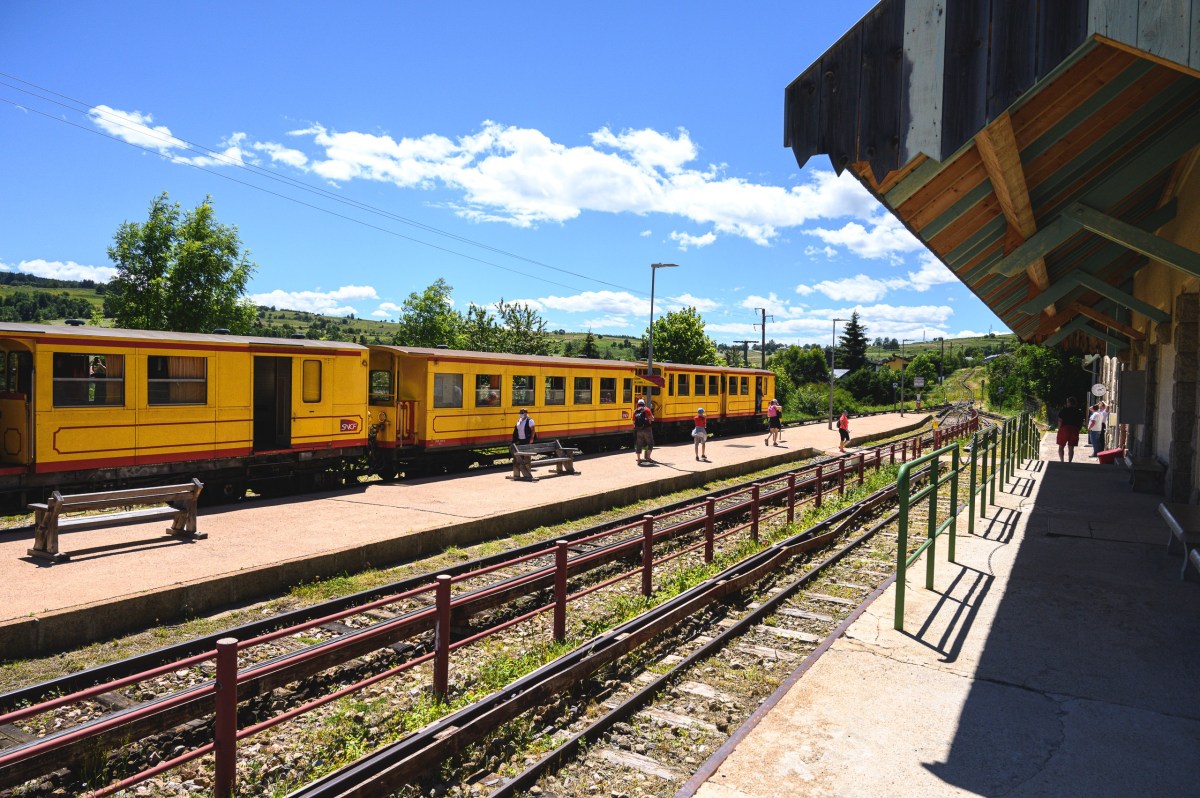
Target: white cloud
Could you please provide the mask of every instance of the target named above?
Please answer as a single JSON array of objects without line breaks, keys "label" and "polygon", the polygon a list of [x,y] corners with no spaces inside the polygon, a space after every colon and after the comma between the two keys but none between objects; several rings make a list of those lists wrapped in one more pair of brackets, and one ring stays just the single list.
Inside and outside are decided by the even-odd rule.
[{"label": "white cloud", "polygon": [[126,142],[167,154],[174,150],[187,148],[186,143],[175,137],[167,127],[162,125],[154,126],[152,114],[144,114],[139,111],[124,111],[112,108],[106,105],[99,105],[90,109],[88,113],[94,124],[108,134]]},{"label": "white cloud", "polygon": [[266,293],[250,295],[250,299],[254,304],[262,306],[273,306],[277,308],[331,315],[346,315],[357,312],[354,307],[343,303],[356,300],[373,300],[378,298],[376,290],[369,286],[344,286],[332,291],[298,291],[290,292],[279,289]]},{"label": "white cloud", "polygon": [[397,317],[401,315],[403,311],[403,306],[390,302],[382,302],[371,315],[376,317],[389,318]]},{"label": "white cloud", "polygon": [[585,329],[613,329],[622,330],[628,327],[630,323],[628,317],[621,315],[606,315],[587,320],[583,324]]},{"label": "white cloud", "polygon": [[258,151],[265,152],[272,161],[296,168],[302,169],[307,166],[308,160],[307,156],[301,151],[271,142],[264,143],[256,142],[251,146]]},{"label": "white cloud", "polygon": [[889,213],[874,209],[861,215],[867,219],[870,229],[857,222],[850,222],[837,229],[816,228],[805,232],[820,238],[828,245],[844,246],[859,257],[870,259],[886,259],[899,263],[903,254],[924,249],[924,245],[904,227],[896,217]]},{"label": "white cloud", "polygon": [[640,232],[638,236],[645,238],[649,237],[653,234],[651,230],[647,229]]},{"label": "white cloud", "polygon": [[708,246],[716,241],[716,235],[710,231],[700,236],[696,236],[686,233],[674,232],[669,233],[669,238],[679,243],[679,249],[684,252],[693,247],[698,248]]},{"label": "white cloud", "polygon": [[808,295],[817,290],[835,301],[870,302],[881,300],[891,290],[904,287],[909,284],[903,279],[897,278],[882,280],[872,278],[864,274],[859,274],[855,276],[838,280],[825,280],[810,286],[797,286],[796,292],[802,295]]},{"label": "white cloud", "polygon": [[821,255],[828,259],[832,259],[838,255],[838,251],[832,247],[827,245],[823,247],[813,246],[806,246],[804,250],[805,255],[815,258],[816,256]]},{"label": "white cloud", "polygon": [[921,258],[920,266],[917,272],[909,272],[908,276],[912,289],[918,291],[924,291],[936,285],[943,284],[955,284],[960,282],[956,275],[955,275],[931,253],[925,252]]},{"label": "white cloud", "polygon": [[108,282],[117,275],[118,271],[115,267],[82,265],[71,261],[64,262],[36,259],[19,262],[15,267],[0,262],[0,271],[24,273],[43,278],[78,281],[87,280],[98,282]]},{"label": "white cloud", "polygon": [[667,303],[668,309],[677,309],[685,307],[693,307],[700,313],[709,313],[719,308],[722,304],[715,300],[695,296],[688,293],[668,298]]},{"label": "white cloud", "polygon": [[583,312],[597,312],[613,316],[631,314],[638,317],[649,315],[649,300],[638,297],[628,292],[606,291],[589,291],[571,296],[560,297],[556,296],[544,297],[533,300],[518,300],[540,311],[547,309],[574,313]]}]

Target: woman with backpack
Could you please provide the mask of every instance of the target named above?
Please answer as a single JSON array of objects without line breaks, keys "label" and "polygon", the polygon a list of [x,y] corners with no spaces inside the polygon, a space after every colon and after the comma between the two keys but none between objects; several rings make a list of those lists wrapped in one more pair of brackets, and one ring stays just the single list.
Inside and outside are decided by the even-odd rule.
[{"label": "woman with backpack", "polygon": [[[651,454],[654,444],[652,429],[652,424],[654,419],[652,411],[647,405],[644,399],[638,398],[637,407],[634,413],[635,442],[634,446],[638,464],[652,462]],[[645,454],[643,459],[643,449]]]}]

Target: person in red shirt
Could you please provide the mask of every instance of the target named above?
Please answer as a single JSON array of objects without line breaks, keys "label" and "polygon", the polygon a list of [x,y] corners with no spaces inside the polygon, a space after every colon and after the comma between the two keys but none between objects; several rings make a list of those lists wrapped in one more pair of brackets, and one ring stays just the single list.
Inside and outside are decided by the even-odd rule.
[{"label": "person in red shirt", "polygon": [[634,416],[635,438],[635,452],[639,464],[652,462],[651,455],[654,444],[652,425],[654,418],[651,408],[646,404],[645,400],[638,398]]},{"label": "person in red shirt", "polygon": [[707,437],[707,432],[706,428],[707,418],[703,407],[697,409],[697,413],[694,419],[694,427],[692,434],[697,461],[707,461],[705,450],[705,445]]},{"label": "person in red shirt", "polygon": [[850,441],[848,413],[844,410],[838,420],[839,438],[840,438],[839,447],[839,452],[845,452],[845,445]]}]

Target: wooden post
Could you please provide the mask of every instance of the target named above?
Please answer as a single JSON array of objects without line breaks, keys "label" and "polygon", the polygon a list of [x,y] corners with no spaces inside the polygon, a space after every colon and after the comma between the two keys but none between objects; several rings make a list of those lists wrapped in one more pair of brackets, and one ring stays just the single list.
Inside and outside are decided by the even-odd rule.
[{"label": "wooden post", "polygon": [[227,637],[217,640],[214,751],[215,757],[214,798],[232,798],[236,784],[237,731],[237,700],[238,642],[236,638]]},{"label": "wooden post", "polygon": [[787,484],[787,523],[791,525],[794,521],[796,475],[793,473],[788,475]]},{"label": "wooden post", "polygon": [[865,460],[865,454],[860,451],[857,458],[857,465],[858,485],[861,486],[864,482]]},{"label": "wooden post", "polygon": [[816,481],[815,504],[815,508],[821,508],[823,499],[823,466],[819,465],[816,468]]},{"label": "wooden post", "polygon": [[556,544],[556,562],[554,596],[555,600],[553,623],[554,636],[555,642],[561,642],[565,639],[568,571],[568,541],[558,540]]},{"label": "wooden post", "polygon": [[653,555],[653,515],[645,515],[643,523],[643,551],[642,590],[643,595],[648,597],[652,595]]},{"label": "wooden post", "polygon": [[451,638],[451,594],[452,576],[443,574],[436,577],[436,609],[434,675],[434,695],[437,700],[444,700],[448,692],[448,667]]},{"label": "wooden post", "polygon": [[716,499],[710,496],[706,498],[705,503],[706,507],[704,560],[706,564],[711,564],[713,560],[714,548],[715,520],[715,507]]},{"label": "wooden post", "polygon": [[755,482],[752,486],[751,493],[751,524],[750,529],[751,539],[757,543],[759,538],[760,498],[760,483]]},{"label": "wooden post", "polygon": [[838,485],[839,495],[844,495],[845,491],[845,467],[846,461],[843,457],[839,462]]}]

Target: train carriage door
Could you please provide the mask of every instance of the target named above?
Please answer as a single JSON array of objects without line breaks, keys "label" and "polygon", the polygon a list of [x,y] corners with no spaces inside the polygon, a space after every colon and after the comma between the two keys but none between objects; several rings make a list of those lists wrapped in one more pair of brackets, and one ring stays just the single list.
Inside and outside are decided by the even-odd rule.
[{"label": "train carriage door", "polygon": [[727,376],[723,374],[720,377],[719,418],[725,418],[728,411],[728,397]]},{"label": "train carriage door", "polygon": [[33,354],[15,342],[5,341],[0,350],[0,446],[0,462],[9,465],[26,465],[32,462],[33,453],[31,423],[33,380]]},{"label": "train carriage door", "polygon": [[254,356],[254,392],[253,449],[258,450],[286,449],[291,447],[291,429],[292,409],[291,405],[292,359],[288,357]]}]

